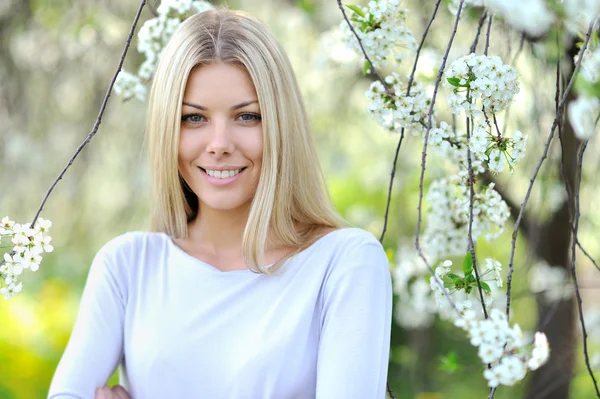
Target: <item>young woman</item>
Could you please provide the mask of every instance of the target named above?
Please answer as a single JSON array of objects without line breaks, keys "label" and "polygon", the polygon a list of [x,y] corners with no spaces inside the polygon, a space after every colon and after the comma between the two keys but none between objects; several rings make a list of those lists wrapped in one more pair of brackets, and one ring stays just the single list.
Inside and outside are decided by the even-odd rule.
[{"label": "young woman", "polygon": [[[391,282],[387,258],[379,242],[369,233],[357,228],[346,228],[331,203],[325,187],[301,97],[289,60],[271,33],[262,23],[244,13],[219,10],[200,13],[185,21],[164,50],[154,78],[148,110],[147,134],[154,185],[153,232],[131,232],[113,239],[98,252],[91,267],[72,335],[52,381],[48,398],[123,398],[146,399],[189,398],[226,399],[385,398],[392,306]],[[119,364],[123,388],[104,387]]]}]

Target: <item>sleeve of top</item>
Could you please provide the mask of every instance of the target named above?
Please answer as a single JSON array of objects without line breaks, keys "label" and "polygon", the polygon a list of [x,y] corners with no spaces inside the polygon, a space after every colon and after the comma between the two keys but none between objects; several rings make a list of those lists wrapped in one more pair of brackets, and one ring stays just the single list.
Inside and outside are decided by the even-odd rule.
[{"label": "sleeve of top", "polygon": [[93,260],[83,292],[78,314],[68,344],[55,372],[48,394],[48,399],[94,399],[96,388],[104,386],[116,369],[123,354],[123,330],[126,295],[124,277],[117,274],[118,269],[114,263],[114,246],[109,243],[102,248]]},{"label": "sleeve of top", "polygon": [[358,245],[354,245],[338,258],[325,282],[321,320],[322,325],[318,356],[316,398],[321,399],[334,398],[357,399],[385,399],[390,342],[392,307],[392,290],[388,259],[381,245],[373,237]]}]

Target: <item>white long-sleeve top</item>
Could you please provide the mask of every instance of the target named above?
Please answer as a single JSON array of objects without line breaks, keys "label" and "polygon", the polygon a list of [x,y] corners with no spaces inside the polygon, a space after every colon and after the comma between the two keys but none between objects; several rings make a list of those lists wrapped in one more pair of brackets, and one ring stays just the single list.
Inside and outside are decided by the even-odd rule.
[{"label": "white long-sleeve top", "polygon": [[369,233],[356,227],[332,231],[286,262],[276,275],[257,274],[249,270],[222,271],[186,253],[164,233],[132,232],[119,236],[103,246],[94,259],[86,282],[73,332],[53,378],[48,397],[52,399],[93,399],[96,388],[104,386],[119,364],[121,380],[133,399],[201,398],[206,399],[383,399],[385,395],[390,338],[392,302],[391,281],[387,257],[378,241]]}]

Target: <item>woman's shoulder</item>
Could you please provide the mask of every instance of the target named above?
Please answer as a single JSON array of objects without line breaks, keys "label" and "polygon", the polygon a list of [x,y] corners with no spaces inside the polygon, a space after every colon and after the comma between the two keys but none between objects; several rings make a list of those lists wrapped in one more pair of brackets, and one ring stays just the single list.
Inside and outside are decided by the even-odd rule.
[{"label": "woman's shoulder", "polygon": [[353,227],[348,227],[346,228],[333,229],[326,232],[319,240],[319,241],[323,240],[328,242],[328,246],[332,246],[332,245],[338,249],[347,249],[365,246],[369,247],[373,246],[377,248],[381,248],[381,245],[373,234],[361,228]]},{"label": "woman's shoulder", "polygon": [[164,246],[165,240],[168,236],[164,233],[143,231],[131,231],[119,235],[106,242],[99,250],[97,256],[113,258],[128,258],[149,252],[154,252],[162,250]]},{"label": "woman's shoulder", "polygon": [[330,267],[341,268],[351,268],[357,265],[376,264],[383,266],[388,267],[387,257],[382,246],[373,234],[363,229],[354,227],[336,229],[330,231],[317,240],[313,246],[313,250],[320,252],[321,258],[329,258]]}]

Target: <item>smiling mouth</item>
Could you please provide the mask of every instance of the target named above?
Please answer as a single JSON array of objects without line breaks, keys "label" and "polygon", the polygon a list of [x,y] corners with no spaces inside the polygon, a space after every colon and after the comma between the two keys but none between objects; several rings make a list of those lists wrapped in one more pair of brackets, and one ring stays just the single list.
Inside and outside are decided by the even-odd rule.
[{"label": "smiling mouth", "polygon": [[236,176],[244,171],[247,167],[244,167],[240,169],[234,170],[219,171],[213,170],[208,171],[207,169],[200,167],[199,167],[204,173],[211,177],[219,179],[227,179]]}]

